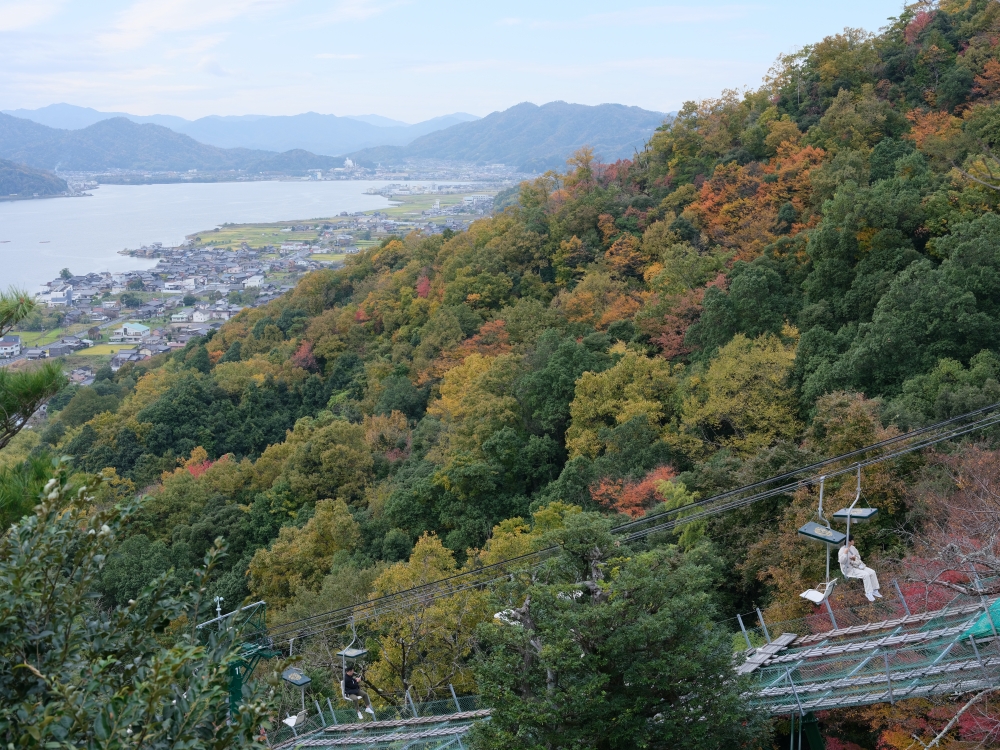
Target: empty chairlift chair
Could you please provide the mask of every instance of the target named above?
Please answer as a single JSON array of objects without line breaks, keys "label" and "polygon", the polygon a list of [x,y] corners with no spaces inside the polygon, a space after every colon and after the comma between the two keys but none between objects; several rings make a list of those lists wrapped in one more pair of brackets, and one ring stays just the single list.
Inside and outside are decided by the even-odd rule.
[{"label": "empty chairlift chair", "polygon": [[817,515],[819,522],[811,521],[797,530],[799,534],[813,540],[823,542],[826,546],[826,577],[824,581],[800,594],[800,596],[818,605],[827,601],[838,579],[830,577],[830,551],[831,545],[840,545],[846,539],[846,535],[831,528],[829,520],[823,516],[823,501],[825,476],[821,476],[820,481],[820,495]]}]

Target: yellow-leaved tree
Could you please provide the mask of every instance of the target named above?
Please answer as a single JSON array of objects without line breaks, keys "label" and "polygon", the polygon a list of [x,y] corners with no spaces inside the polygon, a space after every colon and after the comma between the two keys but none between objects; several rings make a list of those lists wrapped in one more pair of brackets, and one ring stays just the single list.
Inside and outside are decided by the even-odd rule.
[{"label": "yellow-leaved tree", "polygon": [[258,550],[251,561],[248,572],[250,588],[254,595],[264,599],[271,608],[280,609],[289,604],[299,589],[317,589],[330,569],[336,552],[354,550],[360,538],[359,528],[343,500],[326,499],[318,502],[313,516],[302,528],[285,527],[280,530],[279,537],[269,548]]},{"label": "yellow-leaved tree", "polygon": [[[370,643],[373,660],[364,672],[365,683],[387,703],[400,704],[407,689],[414,701],[418,702],[449,695],[448,684],[453,685],[458,694],[474,692],[475,688],[470,662],[476,626],[488,617],[487,596],[483,591],[468,590],[445,598],[377,616],[370,626],[373,634]],[[372,598],[385,596],[438,580],[460,571],[452,554],[435,535],[424,535],[418,540],[408,561],[395,564],[383,572],[375,582]]]},{"label": "yellow-leaved tree", "polygon": [[511,354],[494,357],[471,354],[465,358],[464,362],[446,373],[440,391],[442,396],[428,406],[428,413],[439,418],[445,427],[445,433],[433,457],[444,462],[452,454],[463,451],[478,452],[484,442],[493,434],[505,426],[517,426],[520,421],[520,407],[514,395],[514,383],[518,373],[519,359]]},{"label": "yellow-leaved tree", "polygon": [[573,401],[570,405],[571,424],[566,433],[566,441],[571,457],[582,455],[595,458],[608,448],[600,437],[601,430],[623,424],[635,418],[644,416],[652,427],[663,426],[677,414],[677,369],[661,359],[647,357],[618,345],[611,352],[623,355],[613,368],[600,373],[584,373],[577,382]]},{"label": "yellow-leaved tree", "polygon": [[793,440],[802,430],[796,414],[796,400],[788,379],[794,359],[794,330],[787,329],[789,345],[777,336],[766,334],[752,341],[740,333],[721,349],[703,374],[691,378],[689,395],[684,399],[682,424],[686,433],[700,442],[704,451],[726,448],[741,456],[748,456],[781,440]]}]

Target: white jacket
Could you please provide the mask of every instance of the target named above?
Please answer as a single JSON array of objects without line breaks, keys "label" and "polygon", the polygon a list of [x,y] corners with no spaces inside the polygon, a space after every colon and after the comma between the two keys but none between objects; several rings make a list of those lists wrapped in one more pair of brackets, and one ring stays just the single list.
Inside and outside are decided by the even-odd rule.
[{"label": "white jacket", "polygon": [[847,577],[859,577],[860,573],[867,569],[861,559],[856,547],[852,544],[841,547],[838,553],[838,559],[842,573]]}]

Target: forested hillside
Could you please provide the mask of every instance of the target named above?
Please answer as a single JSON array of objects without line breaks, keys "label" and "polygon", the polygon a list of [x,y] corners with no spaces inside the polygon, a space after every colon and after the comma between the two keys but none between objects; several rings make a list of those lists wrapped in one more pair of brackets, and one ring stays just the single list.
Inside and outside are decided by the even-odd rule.
[{"label": "forested hillside", "polygon": [[[273,622],[282,622],[441,577],[460,568],[522,552],[560,533],[604,533],[592,511],[616,521],[688,502],[1000,400],[1000,70],[1000,3],[975,0],[907,10],[879,36],[851,29],[781,60],[760,89],[687,104],[634,159],[602,164],[581,148],[565,170],[520,186],[517,204],[457,235],[392,237],[338,269],[310,273],[292,292],[264,308],[245,311],[215,334],[176,353],[100,374],[94,386],[60,393],[41,436],[23,435],[7,450],[14,457],[47,450],[76,457],[78,471],[102,474],[104,503],[145,490],[149,495],[104,569],[99,589],[107,606],[125,606],[157,575],[169,570],[178,589],[219,535],[230,547],[209,585],[232,606],[249,596],[266,599]],[[687,643],[678,611],[730,648],[709,624],[761,606],[770,619],[787,620],[813,611],[798,593],[823,578],[821,553],[794,532],[815,510],[816,492],[804,489],[688,528],[618,565],[611,587],[652,587],[679,607],[655,631],[679,634],[656,653]],[[494,612],[481,602],[463,609],[439,605],[419,632],[435,645],[405,639],[402,625],[372,634],[368,678],[388,700],[406,686],[425,698],[449,684],[511,702],[510,672],[522,667],[501,660],[507,631],[474,625]],[[971,451],[907,458],[864,471],[865,500],[882,512],[856,535],[864,559],[905,579],[906,562],[934,555],[921,545],[932,523],[947,528],[949,504],[969,486],[964,477],[997,475],[998,456],[988,442]],[[905,748],[943,710],[924,703],[824,717],[827,732],[865,747]],[[482,746],[518,747],[515,728],[534,722],[568,732],[575,705],[563,694],[543,712],[497,713]],[[688,747],[737,746],[761,735],[736,709],[721,708],[735,734],[720,745],[692,739]],[[636,654],[625,642],[609,643],[591,668],[602,675]],[[308,658],[317,684],[336,664],[317,648]],[[854,498],[854,479],[826,486],[833,499]],[[478,631],[487,660],[472,673],[473,640]],[[569,646],[559,669],[570,675],[583,664]],[[837,593],[839,603],[860,601],[858,583]],[[981,726],[968,724],[963,736],[979,742]],[[684,661],[656,663],[674,676]],[[28,506],[8,505],[8,521]],[[7,473],[29,472],[9,459]]]},{"label": "forested hillside", "polygon": [[33,195],[56,195],[69,190],[66,181],[49,172],[36,169],[0,159],[0,197],[6,197],[16,195],[29,197]]}]

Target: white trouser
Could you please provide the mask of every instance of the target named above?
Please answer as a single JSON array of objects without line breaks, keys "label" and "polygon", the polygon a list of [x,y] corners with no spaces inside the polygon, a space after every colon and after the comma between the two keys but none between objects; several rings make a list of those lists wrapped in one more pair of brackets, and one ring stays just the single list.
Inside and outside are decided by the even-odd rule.
[{"label": "white trouser", "polygon": [[880,588],[876,573],[874,570],[866,566],[854,567],[849,570],[851,571],[844,574],[851,578],[858,578],[862,579],[866,595],[870,597]]}]

